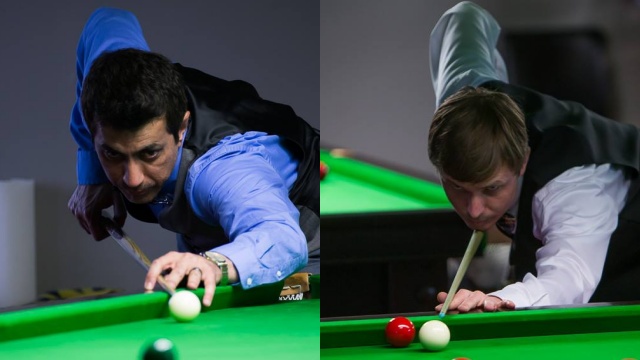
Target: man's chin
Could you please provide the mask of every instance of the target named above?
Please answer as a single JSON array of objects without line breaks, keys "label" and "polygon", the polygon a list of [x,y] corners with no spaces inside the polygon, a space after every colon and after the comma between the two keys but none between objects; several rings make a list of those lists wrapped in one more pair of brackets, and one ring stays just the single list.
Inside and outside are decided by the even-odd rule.
[{"label": "man's chin", "polygon": [[145,194],[137,195],[126,193],[125,192],[125,196],[127,200],[131,203],[136,204],[140,204],[140,205],[149,203],[155,198],[155,194]]},{"label": "man's chin", "polygon": [[466,222],[466,224],[471,230],[480,231],[486,232],[487,231],[492,227],[493,223],[487,222]]}]

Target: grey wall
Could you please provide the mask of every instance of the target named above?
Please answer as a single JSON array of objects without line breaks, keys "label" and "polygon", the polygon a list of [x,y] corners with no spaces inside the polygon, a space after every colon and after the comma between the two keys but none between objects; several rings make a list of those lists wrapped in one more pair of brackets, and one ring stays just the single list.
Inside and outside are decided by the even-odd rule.
[{"label": "grey wall", "polygon": [[[321,5],[320,65],[321,71],[320,93],[322,144],[327,147],[344,147],[426,178],[434,178],[436,174],[427,157],[427,135],[431,117],[434,111],[434,97],[428,65],[428,41],[430,33],[442,13],[459,1],[449,0],[322,0]],[[618,121],[640,124],[640,103],[638,99],[640,79],[640,8],[637,1],[559,0],[530,1],[526,0],[477,0],[476,2],[491,12],[504,29],[518,30],[563,29],[590,26],[600,28],[608,38],[615,75]]]},{"label": "grey wall", "polygon": [[[94,242],[79,226],[68,210],[66,204],[75,187],[75,145],[68,131],[69,112],[75,100],[75,49],[84,23],[93,10],[104,5],[129,9],[137,15],[151,48],[185,65],[195,67],[225,79],[242,79],[253,83],[264,98],[289,104],[314,126],[319,127],[319,5],[317,0],[173,1],[80,1],[54,2],[42,0],[28,0],[0,3],[0,43],[2,51],[0,62],[0,179],[17,178],[32,178],[36,180],[37,256],[38,292],[62,288],[88,286],[103,286],[135,291],[143,288],[144,271],[112,241]],[[143,224],[129,218],[125,228],[152,259],[174,248],[174,236],[156,226]]]}]

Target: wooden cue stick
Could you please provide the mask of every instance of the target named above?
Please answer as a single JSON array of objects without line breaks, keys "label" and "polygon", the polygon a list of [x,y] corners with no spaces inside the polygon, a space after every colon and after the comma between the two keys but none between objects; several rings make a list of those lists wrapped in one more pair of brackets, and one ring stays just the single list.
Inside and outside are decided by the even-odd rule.
[{"label": "wooden cue stick", "polygon": [[480,231],[474,230],[466,250],[464,254],[453,281],[442,308],[439,314],[440,319],[444,317],[453,298],[466,272],[468,267],[476,252],[479,245],[483,239],[484,233]]},{"label": "wooden cue stick", "polygon": [[[122,228],[118,227],[110,217],[105,217],[104,223],[107,230],[113,239],[147,271],[148,271],[151,264],[150,260],[148,258],[131,237],[126,234]],[[157,279],[158,284],[167,292],[172,296],[175,294],[175,290],[169,287],[162,275],[160,275]]]}]

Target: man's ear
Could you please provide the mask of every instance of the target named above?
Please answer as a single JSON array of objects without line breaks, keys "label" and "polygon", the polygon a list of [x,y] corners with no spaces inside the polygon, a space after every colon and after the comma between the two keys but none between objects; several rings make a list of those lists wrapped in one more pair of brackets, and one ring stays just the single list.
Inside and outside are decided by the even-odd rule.
[{"label": "man's ear", "polygon": [[186,111],[182,122],[180,126],[179,133],[179,142],[182,142],[184,138],[184,136],[188,127],[188,125],[190,117],[190,112],[188,111]]},{"label": "man's ear", "polygon": [[527,149],[524,160],[523,164],[520,170],[519,176],[523,176],[526,170],[530,154],[530,147],[527,147]]}]

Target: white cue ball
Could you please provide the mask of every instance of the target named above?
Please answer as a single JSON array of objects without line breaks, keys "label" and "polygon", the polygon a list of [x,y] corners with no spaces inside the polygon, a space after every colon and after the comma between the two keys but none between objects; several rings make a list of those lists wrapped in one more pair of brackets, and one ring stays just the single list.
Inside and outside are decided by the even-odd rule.
[{"label": "white cue ball", "polygon": [[169,309],[171,316],[180,322],[187,322],[193,320],[199,315],[201,308],[201,303],[199,298],[191,291],[181,290],[172,295],[169,301]]},{"label": "white cue ball", "polygon": [[431,351],[438,351],[444,349],[448,345],[450,338],[450,332],[448,326],[440,320],[430,320],[423,324],[419,331],[419,340],[424,348]]}]

